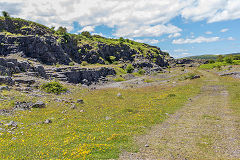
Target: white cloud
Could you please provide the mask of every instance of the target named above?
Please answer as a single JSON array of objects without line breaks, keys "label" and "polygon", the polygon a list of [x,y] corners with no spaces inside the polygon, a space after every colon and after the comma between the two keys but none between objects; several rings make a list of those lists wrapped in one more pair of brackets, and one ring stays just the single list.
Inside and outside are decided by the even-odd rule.
[{"label": "white cloud", "polygon": [[15,3],[22,4],[19,8],[19,13],[14,13],[11,15],[42,23],[48,26],[54,26],[57,28],[60,26],[65,26],[69,31],[73,29],[73,22],[78,22],[82,27],[104,25],[116,29],[114,35],[126,37],[141,37],[160,36],[164,34],[172,34],[182,31],[178,27],[174,26],[169,23],[171,19],[179,15],[180,10],[188,4],[179,0],[152,0],[148,1],[144,0],[73,0],[60,0],[56,1],[44,0],[0,0],[8,5],[0,6],[0,10],[8,10],[10,6],[15,5]]},{"label": "white cloud", "polygon": [[230,29],[225,28],[223,29],[219,32],[223,32],[223,33],[228,31]]},{"label": "white cloud", "polygon": [[95,28],[94,26],[87,26],[85,27],[79,31],[77,32],[80,33],[84,31],[93,32],[94,32]]},{"label": "white cloud", "polygon": [[181,54],[183,55],[187,56],[185,55],[190,55],[192,53],[185,53],[187,52]]},{"label": "white cloud", "polygon": [[240,5],[240,1],[238,0],[209,0],[211,1],[203,0],[189,0],[189,5],[182,10],[181,14],[184,18],[193,20],[194,21],[206,20],[210,23],[228,20],[240,19],[240,9],[239,11]]},{"label": "white cloud", "polygon": [[174,52],[187,52],[189,50],[185,49],[175,49]]},{"label": "white cloud", "polygon": [[161,41],[154,39],[136,39],[135,41],[142,43],[146,43],[155,44],[159,43]]},{"label": "white cloud", "polygon": [[139,26],[134,26],[136,25],[128,26],[124,26],[118,29],[114,35],[116,35],[118,37],[158,37],[164,34],[178,33],[178,32],[182,31],[181,29],[173,25],[169,24],[168,25],[164,25],[146,26],[147,25]]},{"label": "white cloud", "polygon": [[222,21],[238,19],[240,18],[240,9],[239,11],[240,5],[240,1],[238,0],[223,0],[225,3],[223,9],[218,11],[216,14],[209,18],[209,21],[210,23]]},{"label": "white cloud", "polygon": [[208,38],[200,36],[201,37],[198,37],[194,39],[187,39],[189,38],[185,39],[177,39],[172,41],[173,44],[187,44],[196,43],[200,43],[207,42],[205,43],[218,41],[221,39],[218,37],[212,37]]},{"label": "white cloud", "polygon": [[186,19],[195,21],[206,20],[210,23],[227,20],[240,19],[240,0],[160,0],[90,0],[33,0],[1,0],[0,5],[0,11],[4,10],[9,11],[12,16],[18,17],[38,22],[50,26],[54,26],[57,28],[61,26],[67,27],[68,31],[73,30],[73,22],[77,22],[83,27],[104,25],[114,29],[114,35],[126,37],[156,37],[165,34],[169,34],[170,38],[176,37],[180,36],[181,29],[179,27],[172,25],[170,21],[175,17],[180,16]]},{"label": "white cloud", "polygon": [[213,33],[211,31],[207,31],[206,33],[205,31],[205,34],[209,34],[208,35]]},{"label": "white cloud", "polygon": [[232,37],[228,37],[227,40],[228,40],[232,41],[236,39]]},{"label": "white cloud", "polygon": [[171,34],[167,37],[170,38],[175,38],[181,36],[181,33],[173,33],[175,34]]}]

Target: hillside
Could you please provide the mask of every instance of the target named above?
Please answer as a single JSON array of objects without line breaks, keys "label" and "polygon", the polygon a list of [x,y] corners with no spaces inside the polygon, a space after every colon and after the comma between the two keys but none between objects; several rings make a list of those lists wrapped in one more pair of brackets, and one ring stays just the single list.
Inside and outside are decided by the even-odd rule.
[{"label": "hillside", "polygon": [[[213,55],[209,54],[208,56],[208,54],[206,55],[193,56],[187,57],[183,57],[186,59],[196,59],[211,60],[217,60],[218,56],[219,55]],[[240,55],[240,53],[233,53],[229,54],[225,54],[222,56],[231,56],[232,55],[233,56]]]},{"label": "hillside", "polygon": [[168,65],[168,60],[171,59],[168,53],[160,51],[160,48],[146,44],[137,42],[127,39],[119,38],[121,39],[114,39],[106,38],[96,35],[92,35],[88,32],[84,32],[80,34],[71,34],[66,31],[66,28],[60,27],[56,30],[37,23],[17,18],[8,18],[0,17],[0,55],[6,56],[10,54],[20,53],[21,56],[35,59],[44,64],[63,64],[67,65],[72,62],[80,64],[84,61],[91,64],[105,64],[123,62],[146,61],[163,67]]}]

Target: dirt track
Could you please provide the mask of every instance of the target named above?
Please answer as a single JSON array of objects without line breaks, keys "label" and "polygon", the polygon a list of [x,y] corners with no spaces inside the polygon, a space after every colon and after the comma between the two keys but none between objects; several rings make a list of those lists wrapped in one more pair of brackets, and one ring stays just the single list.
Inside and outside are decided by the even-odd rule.
[{"label": "dirt track", "polygon": [[120,160],[153,160],[162,159],[166,160],[177,159],[183,160],[190,159],[240,159],[240,131],[238,127],[239,117],[235,116],[229,108],[228,104],[229,102],[229,96],[225,86],[218,84],[219,80],[218,77],[208,73],[204,73],[206,78],[200,94],[190,100],[184,107],[174,114],[169,116],[169,117],[165,122],[154,127],[151,130],[148,134],[136,138],[136,142],[140,147],[140,151],[137,153],[131,153],[125,152],[120,156]]}]

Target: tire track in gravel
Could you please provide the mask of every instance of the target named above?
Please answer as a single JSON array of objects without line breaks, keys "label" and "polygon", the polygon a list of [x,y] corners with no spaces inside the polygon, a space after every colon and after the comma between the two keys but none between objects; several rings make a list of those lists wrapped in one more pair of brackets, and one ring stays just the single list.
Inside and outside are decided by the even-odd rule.
[{"label": "tire track in gravel", "polygon": [[120,156],[119,160],[156,160],[160,159],[167,160],[171,160],[180,159],[178,160],[203,159],[240,159],[240,131],[238,127],[239,117],[234,115],[228,105],[229,101],[228,92],[223,85],[218,85],[219,78],[209,73],[204,72],[206,78],[200,94],[195,97],[191,100],[182,108],[174,114],[169,116],[169,118],[164,122],[153,127],[147,135],[136,137],[136,143],[141,147],[138,153],[123,152]]}]

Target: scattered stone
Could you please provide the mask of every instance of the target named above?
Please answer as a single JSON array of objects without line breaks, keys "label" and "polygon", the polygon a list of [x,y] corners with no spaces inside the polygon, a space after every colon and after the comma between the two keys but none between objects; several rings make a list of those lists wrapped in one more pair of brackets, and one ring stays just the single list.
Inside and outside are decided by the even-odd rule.
[{"label": "scattered stone", "polygon": [[0,109],[0,115],[10,114],[10,111],[6,109]]},{"label": "scattered stone", "polygon": [[4,90],[8,90],[9,92],[10,88],[7,86],[0,86],[0,91]]},{"label": "scattered stone", "polygon": [[123,94],[119,93],[118,92],[117,97],[122,97],[122,95]]},{"label": "scattered stone", "polygon": [[57,99],[54,99],[54,101],[59,102],[63,102],[63,100],[59,98],[55,98]]},{"label": "scattered stone", "polygon": [[13,85],[14,83],[14,82],[10,76],[0,76],[0,84],[3,83],[1,84]]},{"label": "scattered stone", "polygon": [[65,110],[61,112],[62,114],[67,113],[67,111]]},{"label": "scattered stone", "polygon": [[195,75],[190,79],[195,79],[200,78],[200,75]]},{"label": "scattered stone", "polygon": [[46,104],[44,102],[40,101],[36,102],[36,103],[32,105],[32,108],[45,108],[46,106]]},{"label": "scattered stone", "polygon": [[52,123],[52,120],[48,119],[47,119],[43,122],[46,124]]},{"label": "scattered stone", "polygon": [[17,140],[17,138],[16,137],[12,137],[12,140]]},{"label": "scattered stone", "polygon": [[79,99],[78,98],[77,103],[83,104],[85,102],[81,99]]},{"label": "scattered stone", "polygon": [[105,117],[106,120],[109,120],[113,118],[106,116],[108,117]]},{"label": "scattered stone", "polygon": [[33,79],[20,78],[16,78],[14,79],[16,83],[17,82],[23,84],[31,85],[35,83],[36,81]]},{"label": "scattered stone", "polygon": [[8,123],[4,125],[8,127],[12,126],[13,127],[17,127],[18,126],[16,122],[12,121],[11,121]]},{"label": "scattered stone", "polygon": [[15,130],[16,128],[17,127],[12,127],[11,130]]},{"label": "scattered stone", "polygon": [[13,106],[13,110],[30,110],[33,104],[32,102],[27,102],[23,101],[25,102],[16,102],[14,108]]},{"label": "scattered stone", "polygon": [[73,105],[69,108],[72,109],[76,109],[77,108],[75,104],[71,104]]}]

